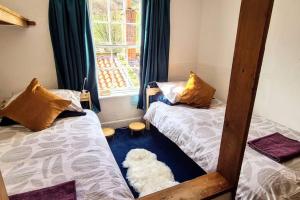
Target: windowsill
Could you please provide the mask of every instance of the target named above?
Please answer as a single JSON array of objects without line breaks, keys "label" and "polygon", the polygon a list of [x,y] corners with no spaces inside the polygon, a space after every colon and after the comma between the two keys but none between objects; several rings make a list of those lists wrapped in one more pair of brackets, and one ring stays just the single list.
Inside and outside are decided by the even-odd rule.
[{"label": "windowsill", "polygon": [[100,100],[103,99],[115,98],[126,97],[131,96],[135,96],[139,95],[139,91],[131,91],[133,92],[119,93],[114,94],[107,96],[100,96],[99,98]]}]

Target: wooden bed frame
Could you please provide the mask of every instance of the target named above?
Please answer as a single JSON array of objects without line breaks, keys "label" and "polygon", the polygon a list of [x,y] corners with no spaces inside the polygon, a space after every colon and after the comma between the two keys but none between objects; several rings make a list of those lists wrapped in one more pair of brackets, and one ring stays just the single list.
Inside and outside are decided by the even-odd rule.
[{"label": "wooden bed frame", "polygon": [[[242,0],[241,4],[234,56],[233,60],[230,83],[225,116],[217,169],[217,173],[226,180],[229,185],[224,185],[211,191],[208,187],[203,188],[207,181],[205,178],[211,174],[200,177],[171,188],[141,198],[141,200],[161,200],[166,199],[170,200],[189,199],[210,199],[215,195],[223,191],[230,190],[233,199],[234,198],[238,184],[245,149],[251,120],[256,93],[263,59],[266,41],[270,23],[274,0]],[[206,195],[198,194],[202,190],[207,191]],[[197,185],[192,184],[197,179]],[[217,181],[212,185],[218,185]],[[149,95],[153,92],[150,89]],[[189,196],[187,194],[194,194]]]},{"label": "wooden bed frame", "polygon": [[4,182],[4,180],[3,180],[1,172],[0,173],[0,200],[9,200],[8,197]]},{"label": "wooden bed frame", "polygon": [[[242,0],[241,5],[237,35],[228,97],[223,130],[218,163],[217,172],[208,174],[180,184],[170,188],[139,198],[141,200],[188,200],[211,199],[217,197],[225,192],[230,192],[234,199],[238,183],[251,119],[261,67],[264,54],[265,45],[271,17],[274,0]],[[0,200],[8,200],[6,189],[4,185],[2,177],[0,172]],[[149,95],[153,95],[157,91],[150,89],[147,93],[147,106],[149,106]]]}]

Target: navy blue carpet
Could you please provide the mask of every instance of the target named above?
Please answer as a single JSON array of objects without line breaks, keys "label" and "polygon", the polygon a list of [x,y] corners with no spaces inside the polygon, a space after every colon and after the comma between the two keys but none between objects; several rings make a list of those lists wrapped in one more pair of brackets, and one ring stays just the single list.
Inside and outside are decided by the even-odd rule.
[{"label": "navy blue carpet", "polygon": [[125,128],[121,129],[116,129],[116,133],[114,138],[110,139],[109,142],[110,147],[125,179],[135,198],[137,198],[138,194],[129,184],[126,178],[127,169],[122,167],[122,162],[124,161],[127,154],[131,149],[139,148],[143,148],[148,150],[157,155],[157,159],[165,163],[172,171],[174,175],[176,181],[183,182],[204,175],[205,171],[203,170],[191,159],[174,143],[154,128],[151,128],[151,131],[146,131],[142,134],[134,134],[132,137],[129,129]]}]

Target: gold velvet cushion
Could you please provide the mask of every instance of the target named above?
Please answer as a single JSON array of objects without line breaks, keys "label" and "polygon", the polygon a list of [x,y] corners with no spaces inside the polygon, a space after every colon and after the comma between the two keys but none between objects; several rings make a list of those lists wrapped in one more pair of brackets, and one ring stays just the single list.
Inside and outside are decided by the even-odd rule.
[{"label": "gold velvet cushion", "polygon": [[56,117],[70,105],[72,101],[65,100],[55,95],[40,85],[37,79],[33,79],[30,84],[23,93],[22,93],[6,107],[2,110],[0,110],[0,116],[4,116],[9,118],[19,123],[33,131],[40,131],[47,128],[51,126]]},{"label": "gold velvet cushion", "polygon": [[208,84],[205,82],[194,73],[190,71],[190,76],[184,89],[179,98],[181,103],[184,103],[190,105],[194,107],[203,108],[207,108],[210,106],[211,102],[216,90]]}]

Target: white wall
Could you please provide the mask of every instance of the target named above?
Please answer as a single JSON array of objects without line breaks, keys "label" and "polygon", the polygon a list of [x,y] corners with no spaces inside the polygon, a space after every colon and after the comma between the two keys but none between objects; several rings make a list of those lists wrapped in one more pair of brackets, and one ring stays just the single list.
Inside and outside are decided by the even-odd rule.
[{"label": "white wall", "polygon": [[4,97],[9,97],[13,93],[17,92],[23,89],[31,80],[34,77],[38,78],[46,87],[53,88],[57,87],[57,83],[55,66],[48,25],[48,0],[28,0],[24,1],[14,0],[0,0],[0,4],[4,5],[20,13],[30,19],[36,21],[37,25],[29,28],[21,28],[13,26],[0,26],[0,99]]},{"label": "white wall", "polygon": [[[13,93],[20,91],[28,84],[33,77],[37,77],[47,88],[57,88],[57,83],[53,53],[48,25],[48,0],[28,0],[24,1],[16,0],[0,0],[0,4],[4,5],[19,12],[25,16],[37,22],[37,26],[23,29],[15,27],[0,26],[0,99],[8,97]],[[196,70],[197,62],[198,34],[198,26],[194,23],[188,23],[194,20],[196,23],[199,18],[199,10],[200,0],[172,0],[171,5],[171,36],[170,59],[170,71],[169,76],[170,80],[182,80],[188,77],[189,71]],[[143,112],[136,109],[136,101],[137,97],[126,96],[122,97],[101,99],[102,111],[100,115],[101,122],[108,126],[112,126],[117,127],[126,125],[131,120],[141,118]]]},{"label": "white wall", "polygon": [[190,71],[196,71],[198,60],[197,61],[198,53],[198,46],[199,28],[198,21],[200,17],[200,5],[201,1],[197,0],[171,0],[171,27],[170,50],[170,57],[169,80],[187,80]]},{"label": "white wall", "polygon": [[101,108],[102,110],[100,114],[100,119],[103,126],[115,127],[115,128],[128,126],[129,122],[136,121],[141,119],[143,115],[143,111],[136,108],[137,103],[138,99],[137,95],[136,96],[132,96],[110,97],[102,99],[101,100]]},{"label": "white wall", "polygon": [[[299,104],[300,100],[300,28],[299,20],[300,14],[297,9],[300,7],[300,0],[276,0],[274,6],[273,13],[269,32],[259,85],[255,108],[255,112],[268,118],[288,126],[296,130],[300,131],[300,108]],[[201,18],[199,40],[199,46],[198,61],[200,64],[198,71],[199,75],[203,74],[206,79],[216,87],[217,91],[217,96],[223,100],[227,100],[228,89],[235,41],[239,12],[240,0],[201,0]]]},{"label": "white wall", "polygon": [[199,62],[198,74],[211,84],[217,89],[216,93],[216,97],[224,101],[226,100],[228,91],[233,55],[239,12],[240,4],[240,0],[201,0],[200,12],[201,14],[199,22],[200,28],[199,38],[198,64]]},{"label": "white wall", "polygon": [[276,0],[274,6],[273,13],[267,42],[265,56],[262,68],[262,73],[259,85],[256,103],[256,112],[267,117],[294,129],[300,131],[300,107],[299,105],[300,99],[300,25],[299,21],[300,17],[300,11],[299,13],[300,4],[300,0]]}]

